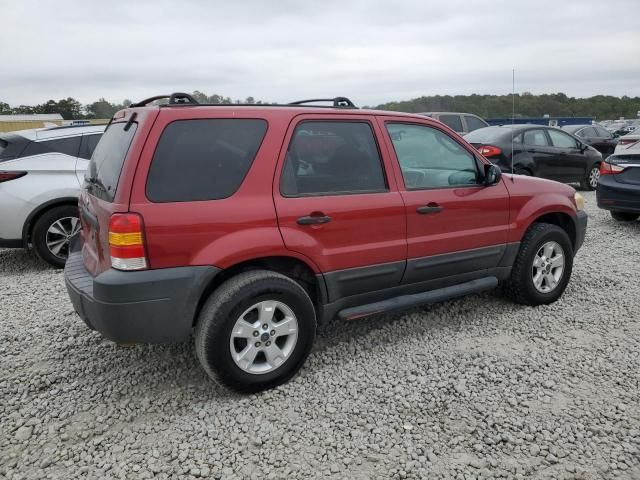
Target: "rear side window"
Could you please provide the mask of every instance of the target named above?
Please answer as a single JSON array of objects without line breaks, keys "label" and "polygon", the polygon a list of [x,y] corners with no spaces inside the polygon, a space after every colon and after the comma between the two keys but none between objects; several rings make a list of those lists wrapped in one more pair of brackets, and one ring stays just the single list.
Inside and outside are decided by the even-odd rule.
[{"label": "rear side window", "polygon": [[101,134],[92,134],[88,135],[83,135],[81,141],[79,157],[86,159],[90,159],[101,137]]},{"label": "rear side window", "polygon": [[464,131],[461,118],[459,115],[439,115],[438,120],[448,126],[456,132],[460,133]]},{"label": "rear side window", "polygon": [[280,188],[282,196],[315,196],[382,192],[387,190],[381,159],[371,126],[365,122],[351,122],[309,121],[300,123],[295,130],[289,146],[281,178]]},{"label": "rear side window", "polygon": [[594,128],[590,127],[586,127],[584,128],[578,132],[578,136],[585,138],[597,137],[598,136]]},{"label": "rear side window", "polygon": [[537,146],[549,146],[548,140],[544,130],[529,130],[524,132],[524,144],[528,145]]},{"label": "rear side window", "polygon": [[467,115],[466,117],[465,115],[465,119],[467,126],[468,132],[471,132],[478,129],[487,127],[488,126],[485,122],[478,118],[474,116]]},{"label": "rear side window", "polygon": [[68,155],[74,157],[78,156],[81,136],[75,136],[73,137],[63,138],[30,143],[22,153],[21,157],[25,157],[30,156],[48,153],[59,153]]},{"label": "rear side window", "polygon": [[7,134],[0,137],[0,161],[8,160],[20,157],[25,148],[30,142],[28,139],[19,135],[11,134]]},{"label": "rear side window", "polygon": [[147,180],[146,191],[147,197],[154,202],[179,202],[223,199],[233,195],[240,186],[251,166],[266,132],[267,122],[260,119],[196,119],[174,121],[165,128],[159,141],[152,160]]},{"label": "rear side window", "polygon": [[126,122],[112,123],[102,136],[93,153],[85,178],[85,187],[92,195],[112,203],[115,194],[124,161],[137,128],[137,123],[132,123],[125,131]]}]

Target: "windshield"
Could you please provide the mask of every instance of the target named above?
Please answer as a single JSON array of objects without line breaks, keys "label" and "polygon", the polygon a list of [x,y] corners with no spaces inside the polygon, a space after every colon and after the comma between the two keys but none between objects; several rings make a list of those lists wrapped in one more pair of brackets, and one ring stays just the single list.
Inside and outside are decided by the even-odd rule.
[{"label": "windshield", "polygon": [[113,201],[116,191],[118,182],[124,161],[137,128],[137,123],[129,123],[129,128],[125,130],[126,122],[110,124],[95,148],[85,178],[85,187],[90,194],[109,202]]}]

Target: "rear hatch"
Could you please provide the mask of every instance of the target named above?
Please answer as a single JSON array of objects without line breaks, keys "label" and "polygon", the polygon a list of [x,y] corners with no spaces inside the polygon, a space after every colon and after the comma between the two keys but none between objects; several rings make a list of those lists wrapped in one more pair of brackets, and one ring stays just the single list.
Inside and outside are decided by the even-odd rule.
[{"label": "rear hatch", "polygon": [[157,114],[157,107],[129,109],[118,112],[96,146],[86,172],[82,191],[79,200],[79,207],[82,226],[81,237],[83,263],[87,270],[94,276],[110,268],[111,264],[108,240],[109,222],[113,213],[126,213],[129,209],[129,199],[132,181],[139,155],[151,125]]}]

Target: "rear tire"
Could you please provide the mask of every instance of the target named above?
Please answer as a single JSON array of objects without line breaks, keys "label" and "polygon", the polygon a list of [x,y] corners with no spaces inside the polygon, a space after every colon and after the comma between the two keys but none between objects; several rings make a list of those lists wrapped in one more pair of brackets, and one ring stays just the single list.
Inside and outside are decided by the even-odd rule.
[{"label": "rear tire", "polygon": [[600,175],[599,168],[599,164],[595,164],[590,168],[586,178],[580,182],[580,186],[582,190],[591,191],[597,189],[598,182]]},{"label": "rear tire", "polygon": [[[314,305],[306,291],[296,281],[273,271],[257,270],[241,273],[228,280],[212,293],[206,302],[199,316],[195,334],[196,353],[203,368],[212,379],[236,391],[248,393],[269,389],[286,382],[295,375],[304,363],[311,350],[316,331],[316,318]],[[295,331],[290,327],[295,324]]]},{"label": "rear tire", "polygon": [[[567,233],[561,228],[553,224],[537,223],[532,225],[526,233],[521,243],[519,252],[512,268],[511,275],[504,288],[508,296],[518,303],[534,306],[555,302],[563,293],[571,276],[573,261],[573,248]],[[551,255],[546,255],[545,250],[551,248]],[[541,279],[536,274],[540,274],[544,277],[541,283],[537,283]]]},{"label": "rear tire", "polygon": [[633,213],[627,212],[611,211],[611,216],[617,221],[625,222],[629,222],[634,221],[640,218],[640,214]]},{"label": "rear tire", "polygon": [[31,242],[37,255],[43,260],[56,268],[63,268],[69,253],[69,239],[80,230],[80,224],[78,211],[77,207],[69,205],[64,205],[52,208],[44,212],[36,221],[33,228],[31,238]]}]

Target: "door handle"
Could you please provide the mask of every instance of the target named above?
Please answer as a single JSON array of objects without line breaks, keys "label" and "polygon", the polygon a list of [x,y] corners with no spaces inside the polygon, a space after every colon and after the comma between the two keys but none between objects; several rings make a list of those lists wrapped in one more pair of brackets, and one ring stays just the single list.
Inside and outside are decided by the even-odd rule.
[{"label": "door handle", "polygon": [[333,219],[329,216],[323,215],[310,215],[308,216],[304,216],[297,219],[297,223],[300,225],[307,225],[324,224],[328,223]]},{"label": "door handle", "polygon": [[430,203],[426,205],[418,207],[417,209],[417,213],[422,214],[427,214],[438,213],[442,211],[444,207],[442,207],[436,203]]}]

